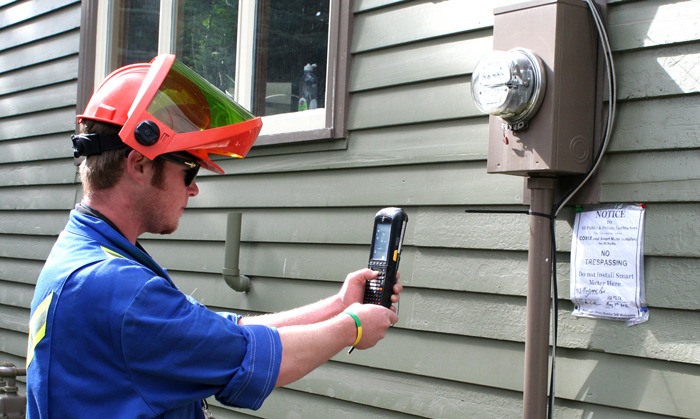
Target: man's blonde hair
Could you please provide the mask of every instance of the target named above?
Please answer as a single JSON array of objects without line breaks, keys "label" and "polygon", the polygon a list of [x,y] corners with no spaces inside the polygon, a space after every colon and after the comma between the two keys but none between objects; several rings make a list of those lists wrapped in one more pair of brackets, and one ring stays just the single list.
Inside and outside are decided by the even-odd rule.
[{"label": "man's blonde hair", "polygon": [[[132,149],[126,145],[123,149],[106,151],[99,154],[87,156],[80,165],[79,172],[84,194],[89,195],[93,192],[106,190],[114,187],[123,174],[125,165],[125,158]],[[84,120],[80,125],[80,133],[87,134],[115,135],[119,133],[121,127],[117,125],[91,120]],[[160,159],[155,159],[153,163],[156,172],[152,183],[157,186],[161,185],[163,181],[163,161]]]},{"label": "man's blonde hair", "polygon": [[[95,191],[105,190],[114,186],[120,178],[124,169],[124,163],[125,149],[118,149],[104,152],[99,154],[87,156],[80,165],[79,169],[80,179],[83,186],[84,193],[87,195]],[[120,126],[111,124],[89,120],[86,120],[80,123],[80,133],[87,134],[117,135],[121,128]]]}]

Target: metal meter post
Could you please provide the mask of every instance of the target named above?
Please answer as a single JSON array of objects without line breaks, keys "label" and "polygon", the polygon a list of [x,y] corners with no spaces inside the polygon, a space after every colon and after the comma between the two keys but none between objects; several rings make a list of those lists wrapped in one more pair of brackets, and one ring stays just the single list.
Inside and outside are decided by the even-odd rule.
[{"label": "metal meter post", "polygon": [[526,313],[526,330],[524,380],[524,418],[537,419],[545,418],[547,410],[547,397],[549,342],[550,303],[551,287],[550,282],[552,265],[551,218],[551,210],[553,205],[556,182],[555,178],[544,178],[532,177],[527,179],[527,186],[531,193],[531,200],[529,222],[528,274]]},{"label": "metal meter post", "polygon": [[551,293],[553,203],[559,176],[584,174],[590,168],[593,158],[597,81],[597,35],[585,2],[578,0],[534,0],[494,9],[493,52],[480,60],[472,76],[472,96],[477,107],[489,115],[489,139],[487,161],[487,172],[524,176],[527,180],[526,186],[530,192],[530,221],[524,391],[524,418],[540,419],[546,417],[549,343],[549,312]]}]

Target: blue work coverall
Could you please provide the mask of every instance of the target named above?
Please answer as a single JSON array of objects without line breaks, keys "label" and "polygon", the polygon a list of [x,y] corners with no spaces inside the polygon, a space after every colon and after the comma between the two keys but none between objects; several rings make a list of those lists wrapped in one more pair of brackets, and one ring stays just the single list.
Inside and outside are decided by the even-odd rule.
[{"label": "blue work coverall", "polygon": [[27,378],[28,418],[202,418],[202,400],[212,395],[226,405],[257,409],[274,388],[281,362],[281,343],[277,329],[261,326],[239,326],[237,315],[213,312],[179,291],[167,274],[145,251],[131,243],[105,220],[74,210],[65,229],[60,235],[38,280],[31,309]]}]

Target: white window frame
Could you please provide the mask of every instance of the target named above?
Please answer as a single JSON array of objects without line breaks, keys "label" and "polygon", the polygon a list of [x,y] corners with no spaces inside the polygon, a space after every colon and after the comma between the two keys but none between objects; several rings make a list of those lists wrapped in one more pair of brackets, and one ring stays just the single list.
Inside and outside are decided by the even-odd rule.
[{"label": "white window frame", "polygon": [[[325,108],[267,116],[263,116],[263,128],[255,145],[277,144],[303,141],[346,137],[346,113],[348,98],[348,81],[350,49],[350,33],[352,13],[349,0],[330,0],[329,19],[328,54],[326,77]],[[249,80],[249,83],[236,83],[234,99],[249,110],[252,106],[254,71],[254,46],[257,0],[239,0],[239,27],[235,75],[235,80]],[[116,39],[114,31],[115,24],[114,20],[117,0],[99,0],[97,9],[94,86],[96,87],[114,67],[115,53],[111,40]],[[174,53],[176,47],[175,43],[177,0],[160,0],[158,53]]]}]

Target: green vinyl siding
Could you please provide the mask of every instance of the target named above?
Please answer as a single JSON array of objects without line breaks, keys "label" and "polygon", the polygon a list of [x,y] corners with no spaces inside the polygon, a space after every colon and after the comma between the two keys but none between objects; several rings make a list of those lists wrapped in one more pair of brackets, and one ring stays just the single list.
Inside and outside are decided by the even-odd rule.
[{"label": "green vinyl siding", "polygon": [[[323,142],[257,147],[243,160],[219,159],[227,175],[200,174],[200,194],[191,200],[177,231],[169,236],[146,234],[140,242],[169,271],[182,290],[216,310],[255,314],[282,310],[318,300],[337,291],[347,273],[366,266],[373,214],[383,206],[403,206],[410,219],[400,271],[405,288],[399,308],[400,321],[376,348],[347,355],[344,351],[303,379],[275,391],[259,411],[231,409],[212,401],[215,417],[392,418],[521,418],[529,230],[527,214],[467,214],[466,209],[526,210],[522,177],[486,174],[487,118],[476,110],[470,98],[470,76],[478,59],[492,48],[493,7],[518,2],[354,0],[347,137]],[[565,207],[556,222],[558,309],[556,418],[608,417],[621,418],[699,417],[700,359],[700,165],[699,90],[700,0],[609,1],[607,15],[618,80],[618,111],[613,138],[596,179],[602,203],[646,202],[644,270],[650,321],[630,328],[621,322],[575,318],[569,296],[569,258],[574,210]],[[0,2],[0,360],[23,364],[29,306],[36,277],[71,208],[81,198],[67,136],[74,129],[80,4],[72,1]],[[222,280],[227,212],[242,212],[240,269],[252,280],[250,293],[234,293]]]},{"label": "green vinyl siding", "polygon": [[55,239],[67,220],[67,211],[74,205],[79,192],[68,139],[74,128],[77,80],[78,44],[81,4],[73,0],[22,1],[4,2],[0,5],[0,360],[23,366],[26,353],[29,310],[36,279]]}]

